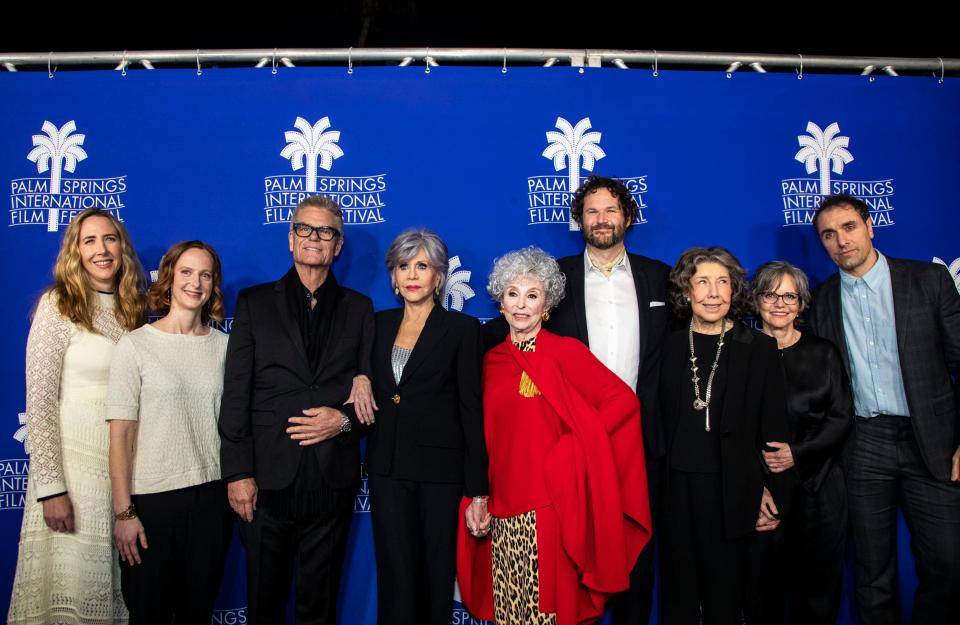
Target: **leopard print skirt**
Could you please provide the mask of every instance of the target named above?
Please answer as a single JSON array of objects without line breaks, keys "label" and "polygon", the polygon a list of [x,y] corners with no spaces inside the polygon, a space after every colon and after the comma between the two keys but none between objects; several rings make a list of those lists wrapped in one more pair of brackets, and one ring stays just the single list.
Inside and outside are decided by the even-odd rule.
[{"label": "leopard print skirt", "polygon": [[539,583],[536,520],[535,510],[518,516],[503,518],[494,518],[492,524],[492,558],[495,622],[499,625],[556,625],[556,614],[539,612]]}]

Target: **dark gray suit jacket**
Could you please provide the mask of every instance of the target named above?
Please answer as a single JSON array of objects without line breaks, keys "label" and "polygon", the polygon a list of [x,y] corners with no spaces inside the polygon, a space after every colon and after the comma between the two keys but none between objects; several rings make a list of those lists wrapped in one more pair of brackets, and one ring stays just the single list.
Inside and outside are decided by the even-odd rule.
[{"label": "dark gray suit jacket", "polygon": [[[934,263],[892,258],[887,256],[891,277],[899,358],[914,433],[927,468],[936,479],[947,481],[950,477],[952,456],[960,442],[960,429],[955,383],[951,376],[960,372],[960,296],[947,269]],[[840,275],[835,274],[817,288],[809,318],[811,329],[814,333],[837,344],[849,376],[850,366],[842,319]]]}]

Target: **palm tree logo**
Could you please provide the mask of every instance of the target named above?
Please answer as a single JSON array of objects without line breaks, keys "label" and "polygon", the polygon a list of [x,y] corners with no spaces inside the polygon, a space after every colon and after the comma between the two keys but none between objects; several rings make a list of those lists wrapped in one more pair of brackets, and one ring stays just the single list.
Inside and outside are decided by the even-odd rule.
[{"label": "palm tree logo", "polygon": [[[573,193],[580,187],[580,172],[581,162],[584,169],[592,172],[596,161],[606,156],[599,144],[602,134],[596,131],[587,132],[592,126],[588,117],[582,119],[573,127],[564,117],[558,117],[555,124],[556,131],[547,131],[546,137],[549,144],[542,154],[545,158],[552,159],[555,171],[559,171],[566,167],[568,172],[568,192]],[[571,216],[569,229],[574,230],[578,229]]]},{"label": "palm tree logo", "polygon": [[842,174],[845,164],[852,162],[854,158],[848,149],[850,137],[842,136],[837,136],[840,130],[837,122],[832,123],[823,131],[815,122],[809,121],[806,127],[807,135],[798,135],[798,141],[801,148],[795,155],[795,159],[805,165],[807,174],[811,174],[818,170],[820,174],[819,194],[825,196],[830,194],[831,182],[830,173]]},{"label": "palm tree logo", "polygon": [[290,160],[293,171],[298,171],[303,168],[306,161],[306,192],[316,192],[317,166],[327,171],[331,170],[334,159],[341,157],[345,154],[337,144],[340,138],[340,131],[326,131],[332,126],[328,117],[324,117],[311,126],[307,120],[301,117],[297,117],[294,125],[299,131],[286,131],[284,135],[285,139],[288,143],[280,153],[282,157]]},{"label": "palm tree logo", "polygon": [[[73,134],[76,129],[75,120],[70,120],[59,129],[52,123],[45,120],[41,130],[46,134],[36,134],[32,136],[33,148],[26,157],[36,164],[38,173],[50,172],[50,194],[60,194],[62,171],[73,173],[78,162],[87,158],[87,152],[81,147],[85,139],[85,134]],[[59,210],[51,207],[48,211],[47,232],[57,232],[59,225]]]},{"label": "palm tree logo", "polygon": [[947,267],[954,281],[956,287],[960,292],[960,258],[956,258],[949,265],[943,260],[938,257],[934,257],[933,262]]},{"label": "palm tree logo", "polygon": [[471,275],[471,270],[460,269],[461,263],[459,256],[450,257],[448,272],[442,299],[442,304],[445,309],[450,310],[462,311],[466,300],[475,296],[474,290],[470,287],[469,282]]},{"label": "palm tree logo", "polygon": [[25,412],[20,412],[18,415],[19,426],[13,435],[14,439],[23,444],[25,453],[29,454],[27,437],[28,433],[27,422],[27,416]]}]

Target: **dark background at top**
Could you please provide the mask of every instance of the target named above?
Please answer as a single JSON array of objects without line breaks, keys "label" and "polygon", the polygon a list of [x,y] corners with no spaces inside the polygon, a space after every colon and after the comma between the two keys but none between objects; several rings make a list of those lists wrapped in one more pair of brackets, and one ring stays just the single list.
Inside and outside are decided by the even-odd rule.
[{"label": "dark background at top", "polygon": [[960,39],[942,11],[914,3],[901,5],[896,13],[876,2],[863,9],[848,4],[770,3],[753,7],[729,3],[725,7],[704,9],[681,3],[663,3],[677,8],[650,7],[640,3],[584,2],[574,5],[557,2],[492,2],[417,0],[335,0],[302,5],[277,2],[227,4],[218,9],[208,4],[126,4],[112,10],[92,6],[57,8],[35,2],[9,5],[0,27],[0,52],[48,51],[310,47],[481,47],[570,48],[852,55],[861,56],[960,57]]}]

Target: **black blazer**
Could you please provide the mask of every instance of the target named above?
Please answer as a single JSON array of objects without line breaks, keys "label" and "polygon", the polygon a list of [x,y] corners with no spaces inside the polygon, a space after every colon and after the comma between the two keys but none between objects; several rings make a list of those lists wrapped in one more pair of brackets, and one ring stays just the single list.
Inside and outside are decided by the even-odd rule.
[{"label": "black blazer", "polygon": [[[292,482],[298,470],[302,453],[317,453],[324,480],[333,488],[357,488],[360,478],[358,438],[366,431],[357,420],[352,405],[343,405],[349,396],[355,374],[371,374],[371,355],[374,335],[372,303],[366,296],[338,285],[335,296],[334,315],[328,340],[316,371],[311,371],[298,324],[288,308],[285,279],[259,285],[239,291],[226,357],[224,387],[219,423],[221,439],[221,472],[225,479],[253,475],[261,489],[282,489]],[[323,406],[343,410],[353,422],[351,431],[313,446],[302,447],[286,433],[289,417],[302,415],[302,409]]]},{"label": "black blazer", "polygon": [[[938,480],[949,481],[952,457],[960,441],[956,389],[950,374],[956,375],[960,369],[960,297],[947,269],[933,263],[886,257],[890,269],[897,339],[902,376],[915,437],[928,470]],[[834,274],[816,289],[809,320],[813,332],[839,346],[845,369],[850,376],[850,366],[842,319],[840,274]]]},{"label": "black blazer", "polygon": [[373,353],[373,378],[375,395],[379,410],[367,444],[366,468],[369,473],[416,481],[464,484],[464,495],[469,496],[488,495],[487,456],[483,430],[480,369],[482,356],[478,321],[473,317],[435,305],[430,313],[402,374],[399,384],[395,383],[391,361],[392,348],[403,317],[403,309],[384,310],[375,314],[376,336]]},{"label": "black blazer", "polygon": [[[790,491],[795,479],[789,472],[777,475],[768,472],[761,453],[766,441],[791,441],[788,437],[784,389],[776,340],[736,322],[727,335],[724,350],[729,349],[727,362],[730,368],[727,374],[722,414],[719,425],[722,495],[725,533],[728,538],[735,538],[753,532],[759,514],[762,490],[765,485],[769,488],[782,515],[789,506]],[[687,328],[669,333],[665,341],[660,389],[668,455],[676,435],[683,385],[691,384],[688,332]]]}]

